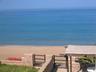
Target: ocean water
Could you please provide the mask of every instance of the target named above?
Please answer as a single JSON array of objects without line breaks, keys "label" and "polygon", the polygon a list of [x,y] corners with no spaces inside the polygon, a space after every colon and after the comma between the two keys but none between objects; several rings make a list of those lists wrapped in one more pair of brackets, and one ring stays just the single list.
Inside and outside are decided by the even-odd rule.
[{"label": "ocean water", "polygon": [[72,9],[70,10],[14,10],[0,11],[0,44],[3,45],[9,44],[24,45],[60,45],[77,44],[81,44],[85,45],[90,44],[96,44],[96,10],[94,9]]}]

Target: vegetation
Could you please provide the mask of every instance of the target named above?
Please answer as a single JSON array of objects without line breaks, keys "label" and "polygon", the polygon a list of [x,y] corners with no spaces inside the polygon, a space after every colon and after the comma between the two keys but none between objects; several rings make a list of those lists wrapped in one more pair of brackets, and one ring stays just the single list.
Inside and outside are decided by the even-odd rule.
[{"label": "vegetation", "polygon": [[10,65],[1,64],[0,67],[0,72],[37,72],[38,70],[34,68],[22,66]]},{"label": "vegetation", "polygon": [[77,62],[79,62],[80,66],[80,70],[79,68],[78,72],[82,69],[82,72],[87,72],[87,68],[90,67],[95,67],[96,57],[87,56],[83,56],[79,58]]},{"label": "vegetation", "polygon": [[79,58],[79,61],[83,63],[94,64],[95,64],[96,60],[96,57],[86,56],[82,56],[84,57]]}]

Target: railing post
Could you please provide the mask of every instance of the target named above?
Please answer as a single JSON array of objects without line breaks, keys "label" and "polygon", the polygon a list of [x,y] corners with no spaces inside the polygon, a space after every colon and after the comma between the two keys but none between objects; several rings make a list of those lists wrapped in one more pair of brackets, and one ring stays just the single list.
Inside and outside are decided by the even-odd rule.
[{"label": "railing post", "polygon": [[54,68],[56,64],[55,63],[55,54],[54,56],[53,54],[52,59],[54,63]]},{"label": "railing post", "polygon": [[32,57],[33,63],[33,67],[35,64],[35,54],[33,54]]},{"label": "railing post", "polygon": [[44,55],[44,62],[46,62],[46,55]]},{"label": "railing post", "polygon": [[66,59],[66,62],[67,72],[69,72],[69,68],[68,57],[69,56],[65,55]]},{"label": "railing post", "polygon": [[0,63],[1,65],[1,60]]}]

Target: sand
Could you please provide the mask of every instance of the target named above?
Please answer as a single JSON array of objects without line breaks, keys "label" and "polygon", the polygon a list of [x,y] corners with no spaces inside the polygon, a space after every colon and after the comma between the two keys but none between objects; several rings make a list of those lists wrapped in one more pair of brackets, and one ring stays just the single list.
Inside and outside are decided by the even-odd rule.
[{"label": "sand", "polygon": [[22,56],[25,54],[31,53],[34,54],[40,54],[53,55],[57,55],[64,54],[65,50],[64,46],[33,46],[19,45],[5,45],[3,46],[4,45],[0,46],[0,57],[3,58],[1,57],[15,56],[21,57]]}]

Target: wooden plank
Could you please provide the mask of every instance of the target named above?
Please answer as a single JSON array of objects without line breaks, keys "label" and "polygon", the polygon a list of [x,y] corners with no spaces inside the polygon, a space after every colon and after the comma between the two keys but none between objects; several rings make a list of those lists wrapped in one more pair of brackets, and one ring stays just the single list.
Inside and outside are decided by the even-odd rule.
[{"label": "wooden plank", "polygon": [[60,55],[61,56],[54,55],[56,56],[54,57],[65,57]]},{"label": "wooden plank", "polygon": [[65,61],[67,60],[55,59],[55,61]]},{"label": "wooden plank", "polygon": [[43,58],[35,58],[35,60],[41,60],[45,61],[45,59]]},{"label": "wooden plank", "polygon": [[44,55],[34,54],[36,56],[47,56],[45,55]]}]

